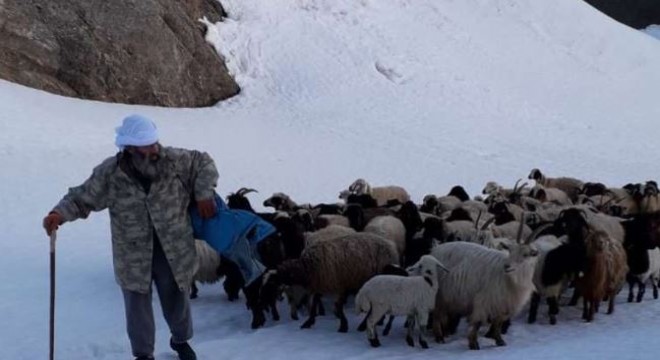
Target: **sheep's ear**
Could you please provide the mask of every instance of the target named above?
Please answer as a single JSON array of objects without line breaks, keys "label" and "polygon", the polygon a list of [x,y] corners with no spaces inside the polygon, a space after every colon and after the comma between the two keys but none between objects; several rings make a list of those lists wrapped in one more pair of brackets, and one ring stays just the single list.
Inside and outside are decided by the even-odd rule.
[{"label": "sheep's ear", "polygon": [[445,267],[442,263],[438,263],[436,266],[439,272],[440,271],[444,271],[446,273],[450,273],[450,270]]}]

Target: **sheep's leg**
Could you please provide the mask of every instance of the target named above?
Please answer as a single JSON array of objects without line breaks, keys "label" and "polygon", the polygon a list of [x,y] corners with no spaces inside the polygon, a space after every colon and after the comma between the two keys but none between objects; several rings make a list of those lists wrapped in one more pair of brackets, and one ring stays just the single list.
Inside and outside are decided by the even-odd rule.
[{"label": "sheep's leg", "polygon": [[492,337],[495,341],[497,346],[505,346],[506,344],[501,335],[502,333],[502,327],[503,323],[501,320],[497,319],[492,322],[493,335]]},{"label": "sheep's leg", "polygon": [[628,283],[629,287],[628,302],[633,302],[634,296],[634,287],[635,281],[633,277],[629,274],[628,274],[626,279]]},{"label": "sheep's leg", "polygon": [[374,347],[378,347],[381,345],[379,340],[378,335],[376,330],[377,320],[384,315],[382,311],[378,310],[374,311],[373,306],[369,312],[367,316],[366,323],[367,336],[371,346]]},{"label": "sheep's leg", "polygon": [[642,301],[645,293],[646,284],[644,282],[640,281],[639,280],[638,287],[638,291],[636,299],[636,303],[637,301],[638,303]]},{"label": "sheep's leg", "polygon": [[571,300],[569,302],[568,306],[576,306],[580,297],[580,293],[577,287],[575,287],[574,290]]},{"label": "sheep's leg", "polygon": [[367,326],[367,321],[369,318],[372,312],[372,309],[370,309],[367,313],[363,320],[357,328],[358,332],[362,332],[366,330]]},{"label": "sheep's leg", "polygon": [[317,316],[317,311],[321,298],[320,300],[320,295],[316,294],[313,297],[312,303],[308,319],[301,325],[301,328],[305,329],[306,328],[310,328],[314,325],[315,321],[315,317]]},{"label": "sheep's leg", "polygon": [[390,315],[387,323],[383,331],[383,336],[388,336],[391,330],[392,324],[395,317],[394,315]]},{"label": "sheep's leg", "polygon": [[274,321],[278,321],[280,320],[280,316],[277,307],[277,300],[273,300],[270,305],[270,307],[273,318]]},{"label": "sheep's leg", "polygon": [[555,325],[557,323],[557,319],[556,316],[559,312],[559,308],[558,299],[556,296],[551,296],[547,298],[547,304],[549,308],[548,312],[549,316],[549,320],[551,325]]},{"label": "sheep's leg", "polygon": [[409,315],[407,316],[409,324],[407,331],[406,338],[406,342],[410,347],[414,347],[413,332],[415,327],[417,326],[418,322],[414,315]]},{"label": "sheep's leg", "polygon": [[191,287],[190,299],[196,299],[198,296],[198,289],[196,285],[196,283],[193,279],[191,286]]},{"label": "sheep's leg", "polygon": [[616,291],[612,291],[610,294],[607,314],[612,314],[614,311],[614,302],[616,294]]},{"label": "sheep's leg", "polygon": [[653,297],[654,299],[658,299],[658,292],[657,279],[653,278],[652,277],[651,281],[653,289]]},{"label": "sheep's leg", "polygon": [[507,319],[503,321],[501,328],[501,334],[507,334],[508,330],[511,325],[511,320],[509,319]]},{"label": "sheep's leg", "polygon": [[385,318],[385,314],[384,316],[380,318],[377,324],[378,326],[382,326],[384,324]]},{"label": "sheep's leg", "polygon": [[321,298],[320,300],[321,295],[314,295],[319,297],[318,308],[318,315],[323,316],[327,315],[326,314],[325,308],[322,301],[321,302]]},{"label": "sheep's leg", "polygon": [[420,345],[423,349],[427,349],[428,347],[428,343],[425,338],[424,333],[428,320],[429,316],[427,311],[422,311],[421,313],[417,312],[416,316],[417,320],[417,325],[416,327],[419,333],[419,341]]},{"label": "sheep's leg", "polygon": [[538,292],[534,292],[532,295],[530,302],[530,307],[528,317],[528,323],[535,323],[536,321],[537,315],[540,299],[540,295]]},{"label": "sheep's leg", "polygon": [[342,333],[346,333],[348,330],[348,322],[346,317],[344,313],[344,306],[347,300],[348,295],[345,293],[340,295],[336,301],[335,306],[336,313],[340,320],[340,326],[338,332]]},{"label": "sheep's leg", "polygon": [[446,325],[447,333],[451,335],[456,334],[460,321],[460,316],[452,315],[454,316],[448,316],[446,323]]},{"label": "sheep's leg", "polygon": [[590,304],[585,297],[584,299],[583,297],[583,308],[582,319],[586,321],[590,321],[588,319],[588,313]]},{"label": "sheep's leg", "polygon": [[[442,330],[442,318],[443,316],[441,312],[436,308],[435,308],[432,313],[433,319],[433,324],[432,329],[435,339],[437,343],[444,343],[444,338]],[[408,327],[410,327],[411,325],[407,319]]]},{"label": "sheep's leg", "polygon": [[[495,323],[493,322],[484,336],[488,338],[496,339],[496,334]],[[503,321],[500,326],[500,330],[499,330],[501,334],[505,334],[507,333],[511,323],[509,318],[508,320]]]},{"label": "sheep's leg", "polygon": [[251,327],[252,329],[256,329],[264,325],[266,320],[262,303],[259,298],[259,291],[262,284],[262,278],[260,277],[253,281],[253,282],[243,289],[244,295],[245,293],[247,307],[252,310],[253,316]]},{"label": "sheep's leg", "polygon": [[474,350],[478,350],[480,349],[478,341],[478,332],[481,325],[480,321],[475,321],[477,322],[471,323],[471,327],[469,332],[468,335],[469,349]]}]

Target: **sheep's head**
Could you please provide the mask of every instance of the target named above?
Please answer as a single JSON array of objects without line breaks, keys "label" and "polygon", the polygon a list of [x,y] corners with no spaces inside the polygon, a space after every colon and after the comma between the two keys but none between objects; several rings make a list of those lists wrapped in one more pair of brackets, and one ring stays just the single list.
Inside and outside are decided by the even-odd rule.
[{"label": "sheep's head", "polygon": [[556,228],[565,231],[571,241],[584,238],[585,233],[589,231],[589,225],[587,221],[587,214],[584,209],[576,208],[570,208],[561,211],[555,223]]},{"label": "sheep's head", "polygon": [[586,182],[582,187],[580,191],[580,193],[585,195],[589,197],[597,195],[603,195],[607,192],[607,188],[604,184],[600,183],[596,183]]},{"label": "sheep's head", "polygon": [[350,226],[357,231],[362,231],[366,225],[365,221],[364,212],[362,206],[358,204],[352,204],[347,206],[344,215],[348,218]]},{"label": "sheep's head", "polygon": [[350,194],[351,194],[350,190],[344,190],[340,191],[338,198],[343,200],[347,200]]},{"label": "sheep's head", "polygon": [[457,198],[462,201],[467,201],[471,199],[463,187],[459,185],[456,186],[452,187],[449,193],[448,194],[449,196],[453,196]]},{"label": "sheep's head", "polygon": [[474,220],[469,212],[465,209],[461,207],[459,207],[452,210],[449,217],[446,218],[446,221],[450,222],[451,221],[463,220],[467,221],[474,222]]},{"label": "sheep's head", "polygon": [[656,182],[654,181],[647,181],[644,187],[644,196],[657,196],[658,194],[658,186]]},{"label": "sheep's head", "polygon": [[378,207],[377,201],[369,194],[350,194],[346,200],[346,204],[358,204],[365,208],[371,208]]},{"label": "sheep's head", "polygon": [[246,211],[254,212],[254,211],[249,201],[245,195],[251,192],[258,192],[254,189],[245,188],[243,187],[234,193],[227,195],[227,206],[231,209],[248,210]]},{"label": "sheep's head", "polygon": [[309,282],[307,271],[304,265],[300,259],[291,259],[283,261],[277,268],[277,271],[274,273],[278,276],[271,278],[275,281],[279,282],[280,284],[290,286],[295,285],[299,285],[304,287],[308,286]]},{"label": "sheep's head", "polygon": [[407,268],[406,270],[410,275],[417,276],[423,276],[429,285],[432,286],[437,283],[438,275],[441,272],[449,273],[451,271],[445,267],[441,262],[434,257],[430,255],[423,255],[415,264]]},{"label": "sheep's head", "polygon": [[422,227],[422,220],[416,205],[412,201],[408,201],[402,205],[398,212],[398,215],[405,227],[407,234],[411,234],[415,232]]},{"label": "sheep's head", "polygon": [[436,196],[432,194],[427,194],[429,195],[424,196],[421,208],[419,209],[423,212],[434,214],[436,213],[439,204],[438,200]]},{"label": "sheep's head", "polygon": [[370,193],[370,187],[366,180],[360,178],[356,180],[350,185],[348,189],[350,193],[357,194],[365,194]]},{"label": "sheep's head", "polygon": [[501,192],[502,187],[496,182],[492,181],[489,182],[488,181],[482,191],[482,194],[487,195],[491,195],[496,193]]},{"label": "sheep's head", "polygon": [[528,179],[530,179],[534,180],[538,182],[539,181],[543,178],[543,174],[541,172],[538,168],[534,168],[530,173],[528,177]]},{"label": "sheep's head", "polygon": [[285,211],[292,210],[295,205],[289,196],[283,193],[279,192],[278,193],[274,193],[271,197],[267,199],[263,202],[263,206],[268,207],[272,207],[276,209],[274,210],[281,211]]},{"label": "sheep's head", "polygon": [[523,221],[521,221],[518,230],[516,243],[501,243],[500,245],[510,253],[504,267],[504,271],[508,273],[512,273],[522,264],[526,262],[537,262],[538,251],[533,242],[540,233],[553,225],[551,224],[544,224],[533,231],[526,239],[522,240],[522,233],[526,217],[523,215]]}]

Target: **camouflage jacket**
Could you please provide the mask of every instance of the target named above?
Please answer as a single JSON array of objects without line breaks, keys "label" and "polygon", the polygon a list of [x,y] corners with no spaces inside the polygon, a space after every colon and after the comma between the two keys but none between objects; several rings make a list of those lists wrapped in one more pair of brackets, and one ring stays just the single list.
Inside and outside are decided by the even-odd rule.
[{"label": "camouflage jacket", "polygon": [[213,199],[218,176],[214,162],[208,154],[197,151],[166,147],[162,147],[161,155],[168,171],[152,184],[148,193],[139,182],[119,167],[119,155],[107,159],[95,168],[92,174],[82,185],[70,188],[68,192],[53,210],[61,214],[65,222],[88,217],[90,212],[108,209],[111,221],[113,260],[116,280],[123,289],[144,293],[148,292],[151,284],[153,243],[155,231],[180,289],[187,292],[191,284],[196,258],[192,228],[188,208],[192,197],[196,200]]}]

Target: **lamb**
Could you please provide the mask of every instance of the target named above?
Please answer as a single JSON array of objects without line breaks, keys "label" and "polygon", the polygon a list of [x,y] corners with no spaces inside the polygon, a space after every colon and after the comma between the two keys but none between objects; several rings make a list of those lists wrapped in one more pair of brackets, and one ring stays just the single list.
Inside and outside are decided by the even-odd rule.
[{"label": "lamb", "polygon": [[541,185],[546,188],[555,188],[564,191],[574,204],[577,200],[578,196],[584,184],[581,180],[576,179],[567,177],[551,178],[546,177],[539,169],[535,168],[529,174],[528,178],[535,180],[537,184]]},{"label": "lamb", "polygon": [[[629,289],[628,302],[632,302],[634,298],[634,285],[638,284],[638,291],[636,301],[641,302],[645,293],[646,283],[650,278],[652,286],[654,299],[658,299],[658,281],[660,281],[660,249],[656,248],[650,250],[644,249],[636,251],[630,248],[626,248],[626,252],[628,260],[628,264],[630,271],[627,277],[627,281],[629,285]],[[630,259],[634,257],[638,260],[642,259],[644,261],[635,262]]]},{"label": "lamb", "polygon": [[[277,271],[267,280],[286,285],[301,285],[314,294],[336,294],[335,312],[340,321],[339,332],[348,332],[348,323],[343,310],[348,295],[357,292],[367,280],[381,272],[386,265],[397,263],[398,259],[397,251],[390,241],[377,235],[366,233],[354,233],[328,241],[319,241],[305,248],[299,259],[288,260],[278,266]],[[308,328],[314,325],[320,297],[314,296],[309,317],[301,327]],[[269,297],[269,293],[262,296]]]},{"label": "lamb", "polygon": [[[377,322],[385,315],[403,315],[415,318],[413,322],[419,333],[419,343],[422,348],[429,348],[423,333],[427,324],[429,312],[433,310],[435,302],[435,297],[438,290],[438,274],[441,270],[449,272],[440,262],[430,255],[425,255],[408,271],[420,275],[407,277],[392,275],[379,275],[372,278],[364,284],[355,297],[355,306],[357,313],[368,313],[366,323],[368,339],[372,347],[379,347],[380,343],[375,328]],[[414,346],[413,334],[413,324],[409,323],[406,341],[410,346]]]},{"label": "lamb", "polygon": [[221,265],[221,261],[220,254],[214,249],[204,240],[195,239],[195,246],[197,257],[191,290],[190,298],[193,299],[197,298],[198,290],[195,282],[199,281],[200,283],[211,284],[219,281],[221,277],[219,270]]},{"label": "lamb", "polygon": [[545,260],[548,254],[566,243],[567,237],[558,238],[553,235],[546,235],[538,238],[533,243],[539,252],[537,263],[534,274],[533,281],[536,289],[531,298],[530,307],[528,317],[528,323],[534,323],[536,320],[540,298],[545,298],[549,308],[548,313],[550,324],[555,325],[557,321],[556,316],[559,312],[559,307],[558,300],[562,292],[567,285],[568,277],[559,278],[558,282],[547,284],[542,281],[544,271],[548,271]]},{"label": "lamb", "polygon": [[589,235],[585,239],[585,243],[587,251],[587,261],[588,265],[582,277],[577,279],[576,285],[583,297],[584,306],[583,311],[583,319],[589,322],[593,320],[594,313],[597,311],[601,300],[607,298],[609,302],[607,314],[611,314],[614,310],[614,302],[617,294],[623,286],[628,270],[626,254],[621,243],[610,236],[604,231],[595,229],[590,231]]},{"label": "lamb", "polygon": [[626,252],[629,269],[629,273],[627,277],[627,281],[629,285],[629,291],[628,302],[632,302],[634,298],[633,289],[635,284],[639,285],[636,301],[641,302],[644,296],[647,279],[651,279],[654,298],[658,299],[658,280],[660,280],[660,250],[652,239],[652,235],[648,225],[645,221],[640,221],[649,217],[644,215],[637,215],[635,218],[622,222],[625,229],[625,236],[624,247]]},{"label": "lamb", "polygon": [[520,229],[516,242],[506,252],[490,249],[476,244],[464,242],[456,242],[439,245],[432,250],[431,254],[450,269],[450,273],[441,275],[434,313],[433,329],[438,342],[444,341],[442,327],[447,325],[450,318],[467,316],[471,327],[468,337],[470,349],[479,349],[477,338],[479,327],[488,322],[492,323],[493,336],[498,346],[506,345],[501,336],[501,329],[503,322],[516,315],[529,299],[534,287],[532,280],[537,260],[537,249],[528,243],[538,234],[534,232],[525,243],[520,243],[521,235]]},{"label": "lamb", "polygon": [[403,188],[399,186],[391,186],[373,187],[365,180],[360,178],[353,182],[348,188],[349,192],[359,195],[364,194],[370,194],[377,202],[378,206],[386,206],[390,200],[395,200],[402,204],[410,200],[410,197],[407,191]]}]

